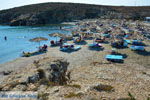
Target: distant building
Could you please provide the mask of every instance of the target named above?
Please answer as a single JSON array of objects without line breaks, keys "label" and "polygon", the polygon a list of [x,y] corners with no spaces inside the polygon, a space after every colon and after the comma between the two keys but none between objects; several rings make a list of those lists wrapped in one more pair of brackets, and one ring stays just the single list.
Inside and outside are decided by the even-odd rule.
[{"label": "distant building", "polygon": [[146,17],[146,19],[145,17],[146,21],[150,22],[150,17]]}]

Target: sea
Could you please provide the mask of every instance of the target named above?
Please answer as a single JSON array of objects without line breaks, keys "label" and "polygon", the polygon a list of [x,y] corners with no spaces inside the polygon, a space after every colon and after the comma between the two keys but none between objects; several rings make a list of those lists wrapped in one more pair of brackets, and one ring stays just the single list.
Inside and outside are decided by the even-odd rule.
[{"label": "sea", "polygon": [[[71,31],[65,30],[63,29],[68,29],[73,27],[75,26],[69,25],[47,25],[45,26],[0,26],[0,64],[8,62],[20,57],[21,57],[23,51],[26,52],[32,52],[37,50],[39,45],[39,43],[37,42],[31,42],[28,40],[38,37],[44,37],[48,39],[47,41],[42,41],[41,40],[40,45],[48,44],[46,45],[50,46],[50,41],[53,40],[58,40],[59,37],[51,37],[47,34],[50,34],[56,32],[64,34],[71,34]],[[5,40],[5,37],[7,37],[7,40]],[[60,27],[60,26],[63,28],[62,30]]]}]

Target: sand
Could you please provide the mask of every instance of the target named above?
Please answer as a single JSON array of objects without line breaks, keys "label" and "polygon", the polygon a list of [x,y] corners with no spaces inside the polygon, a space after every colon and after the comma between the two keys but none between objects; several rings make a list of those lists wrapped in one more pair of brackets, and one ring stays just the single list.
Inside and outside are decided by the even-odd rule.
[{"label": "sand", "polygon": [[[0,71],[14,71],[11,73],[15,76],[14,72],[18,72],[19,75],[26,72],[27,70],[29,74],[31,69],[32,71],[33,63],[36,59],[44,63],[48,60],[42,60],[45,58],[49,59],[53,58],[57,59],[58,58],[63,58],[67,60],[70,64],[69,65],[69,71],[71,71],[71,77],[72,83],[70,84],[78,84],[83,88],[79,89],[69,88],[62,86],[55,87],[51,87],[44,91],[50,92],[49,96],[49,100],[65,100],[64,95],[69,93],[70,92],[82,92],[84,95],[80,98],[71,98],[68,100],[80,100],[78,99],[87,100],[91,100],[87,98],[96,98],[96,100],[99,100],[99,98],[106,98],[106,100],[116,100],[122,98],[127,98],[128,96],[128,92],[130,92],[135,96],[137,100],[146,100],[150,95],[150,84],[149,86],[150,80],[150,46],[146,47],[147,54],[138,54],[128,48],[124,49],[118,49],[118,52],[128,55],[123,64],[113,63],[108,62],[105,58],[104,58],[107,53],[108,55],[111,50],[111,48],[110,44],[101,44],[103,45],[105,49],[103,51],[99,51],[89,50],[87,45],[88,44],[94,42],[91,40],[86,40],[87,44],[85,45],[79,45],[81,46],[81,50],[75,52],[69,53],[59,51],[59,47],[48,47],[48,52],[44,54],[39,55],[30,57],[22,57],[10,62],[5,63],[0,65]],[[113,86],[115,90],[114,92],[102,92],[92,91],[88,89],[93,85],[98,84],[100,84],[99,83],[103,84],[107,84]],[[7,76],[1,75],[0,83],[1,82],[6,81],[9,76],[10,79],[11,75],[11,74]],[[59,87],[59,91],[58,93],[54,93],[55,88],[58,89]],[[146,41],[146,42],[149,46],[150,41]],[[68,42],[72,44],[72,41]]]}]

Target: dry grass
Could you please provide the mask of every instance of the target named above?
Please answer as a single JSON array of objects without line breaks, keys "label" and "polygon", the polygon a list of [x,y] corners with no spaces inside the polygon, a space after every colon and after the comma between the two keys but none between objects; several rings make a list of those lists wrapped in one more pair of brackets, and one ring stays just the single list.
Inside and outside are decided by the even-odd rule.
[{"label": "dry grass", "polygon": [[92,87],[94,88],[94,89],[101,92],[101,91],[112,92],[112,91],[114,88],[110,85],[105,85],[101,84],[97,86]]},{"label": "dry grass", "polygon": [[79,97],[78,98],[82,96],[83,94],[82,93],[78,93],[70,92],[70,93],[65,95],[64,97],[67,98]]},{"label": "dry grass", "polygon": [[132,100],[129,98],[120,98],[117,100]]},{"label": "dry grass", "polygon": [[43,100],[48,100],[48,95],[50,94],[46,93],[40,93],[42,94],[38,94],[38,99]]},{"label": "dry grass", "polygon": [[77,84],[72,84],[74,85],[66,85],[64,86],[71,87],[81,89],[81,86]]},{"label": "dry grass", "polygon": [[52,82],[45,78],[44,78],[40,80],[39,83],[40,84],[46,85],[49,86],[56,86],[56,83]]}]

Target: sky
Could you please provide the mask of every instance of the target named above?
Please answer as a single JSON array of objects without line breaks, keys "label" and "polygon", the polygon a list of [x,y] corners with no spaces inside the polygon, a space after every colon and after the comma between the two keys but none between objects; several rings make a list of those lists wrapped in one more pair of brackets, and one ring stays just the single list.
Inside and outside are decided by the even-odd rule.
[{"label": "sky", "polygon": [[66,2],[81,3],[93,4],[104,5],[108,5],[123,6],[150,6],[150,0],[0,0],[0,10],[6,9],[10,8],[17,7],[25,5],[40,3],[49,2]]}]

